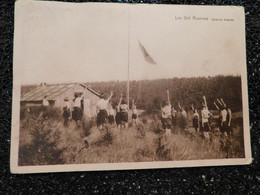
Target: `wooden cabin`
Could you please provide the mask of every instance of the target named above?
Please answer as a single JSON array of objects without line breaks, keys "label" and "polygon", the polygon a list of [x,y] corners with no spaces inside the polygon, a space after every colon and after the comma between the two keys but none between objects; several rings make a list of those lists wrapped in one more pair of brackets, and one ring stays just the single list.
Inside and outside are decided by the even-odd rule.
[{"label": "wooden cabin", "polygon": [[36,106],[40,106],[42,105],[42,101],[45,95],[47,95],[47,99],[49,102],[50,106],[59,107],[59,108],[63,108],[64,104],[64,100],[67,96],[70,102],[72,102],[75,94],[79,94],[83,95],[83,112],[84,116],[89,117],[95,117],[96,115],[96,106],[97,102],[100,98],[100,94],[83,84],[77,83],[73,83],[75,84],[51,84],[49,85],[45,84],[38,87],[30,91],[21,97],[21,106],[27,106],[25,107]]}]

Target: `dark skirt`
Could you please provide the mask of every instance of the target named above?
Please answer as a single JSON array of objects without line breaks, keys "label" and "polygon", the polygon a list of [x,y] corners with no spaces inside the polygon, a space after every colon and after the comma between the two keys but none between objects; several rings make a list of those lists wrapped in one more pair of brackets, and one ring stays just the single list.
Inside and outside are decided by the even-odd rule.
[{"label": "dark skirt", "polygon": [[74,107],[72,114],[72,116],[73,120],[78,121],[76,120],[81,120],[82,118],[82,112],[81,108],[77,107]]},{"label": "dark skirt", "polygon": [[175,126],[176,126],[176,117],[174,116],[172,116],[172,125]]},{"label": "dark skirt", "polygon": [[113,115],[109,115],[108,118],[109,123],[112,124],[114,123],[114,116]]},{"label": "dark skirt", "polygon": [[220,122],[220,132],[223,133],[227,132],[227,124],[225,120],[222,125],[222,127]]},{"label": "dark skirt", "polygon": [[195,117],[193,119],[193,126],[196,130],[198,127],[198,119],[199,118]]},{"label": "dark skirt", "polygon": [[117,126],[118,125],[122,124],[121,123],[121,113],[119,112],[117,112],[115,118]]},{"label": "dark skirt", "polygon": [[70,110],[66,108],[63,108],[63,117],[66,118],[70,117]]},{"label": "dark skirt", "polygon": [[137,119],[137,114],[132,114],[132,119]]},{"label": "dark skirt", "polygon": [[163,129],[167,129],[165,128],[170,129],[172,125],[172,119],[170,118],[161,118],[162,126]]},{"label": "dark skirt", "polygon": [[106,121],[108,117],[107,111],[105,110],[100,110],[97,116],[97,126],[103,125]]},{"label": "dark skirt", "polygon": [[210,127],[209,122],[205,122],[204,125],[204,127],[201,127],[203,132],[209,132],[210,131]]},{"label": "dark skirt", "polygon": [[128,113],[126,112],[121,112],[121,121],[124,122],[128,122]]}]

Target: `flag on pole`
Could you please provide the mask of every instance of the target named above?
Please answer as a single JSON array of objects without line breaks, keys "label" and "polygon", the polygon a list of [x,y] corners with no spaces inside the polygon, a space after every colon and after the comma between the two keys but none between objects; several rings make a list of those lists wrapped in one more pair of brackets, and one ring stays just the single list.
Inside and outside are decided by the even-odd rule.
[{"label": "flag on pole", "polygon": [[140,48],[143,54],[146,61],[152,64],[158,65],[157,64],[149,54],[145,48],[140,42],[139,40],[138,40]]}]

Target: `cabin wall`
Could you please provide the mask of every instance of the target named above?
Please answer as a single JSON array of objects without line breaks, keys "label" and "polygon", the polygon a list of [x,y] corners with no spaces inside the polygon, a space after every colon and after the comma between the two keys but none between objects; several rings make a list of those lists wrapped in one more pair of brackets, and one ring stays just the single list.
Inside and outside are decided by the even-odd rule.
[{"label": "cabin wall", "polygon": [[90,103],[90,111],[91,117],[95,117],[96,115],[96,105],[99,99],[100,99],[99,97],[88,90],[87,89],[85,90],[83,96],[84,94],[84,99],[89,99]]},{"label": "cabin wall", "polygon": [[[91,107],[87,109],[89,109],[88,113],[83,113],[86,114],[87,114],[88,117],[95,117],[96,115],[96,106],[97,102],[100,98],[91,92],[87,89],[80,85],[76,85],[62,94],[56,98],[54,106],[57,107],[63,107],[64,105],[64,100],[67,96],[68,97],[73,107],[73,103],[72,102],[74,98],[74,93],[78,92],[82,92],[83,94],[84,100],[89,100],[89,106]],[[85,104],[84,106],[86,106]]]},{"label": "cabin wall", "polygon": [[77,86],[74,86],[68,90],[61,94],[56,98],[54,106],[57,107],[63,107],[64,105],[64,100],[67,96],[70,102],[72,102],[73,101],[75,92],[84,92],[85,88],[84,87],[80,85],[75,85]]},{"label": "cabin wall", "polygon": [[[74,94],[80,92],[83,94],[84,100],[84,116],[91,117],[95,117],[96,115],[96,105],[98,101],[100,98],[96,95],[91,92],[86,88],[81,85],[75,85],[69,89],[61,94],[57,97],[56,96],[55,101],[50,102],[49,100],[50,105],[53,105],[54,107],[63,108],[64,104],[64,100],[67,96],[72,106],[73,108],[73,104]],[[30,101],[32,102],[26,101],[21,101],[21,106],[40,106],[42,105],[42,101]]]}]

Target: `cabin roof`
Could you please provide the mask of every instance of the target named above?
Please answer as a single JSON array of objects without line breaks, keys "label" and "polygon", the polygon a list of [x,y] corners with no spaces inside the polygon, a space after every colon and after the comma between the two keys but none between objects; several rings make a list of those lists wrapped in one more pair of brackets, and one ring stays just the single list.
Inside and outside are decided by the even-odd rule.
[{"label": "cabin roof", "polygon": [[47,99],[50,100],[56,100],[57,96],[58,97],[65,92],[70,89],[77,85],[81,85],[95,95],[99,97],[100,97],[100,94],[83,84],[79,83],[74,83],[70,84],[53,84],[40,86],[34,89],[27,93],[22,97],[21,96],[21,101],[41,101],[45,95],[47,95]]}]

